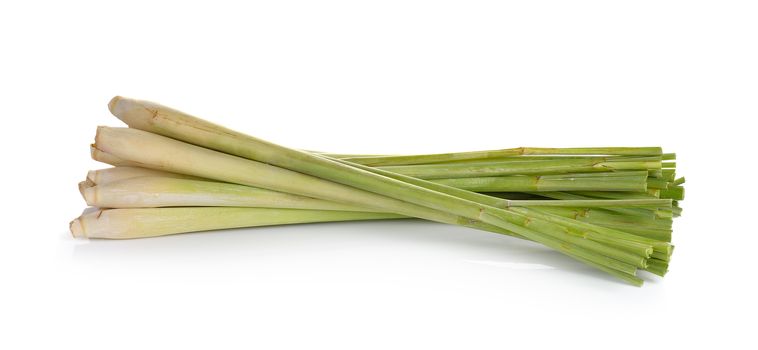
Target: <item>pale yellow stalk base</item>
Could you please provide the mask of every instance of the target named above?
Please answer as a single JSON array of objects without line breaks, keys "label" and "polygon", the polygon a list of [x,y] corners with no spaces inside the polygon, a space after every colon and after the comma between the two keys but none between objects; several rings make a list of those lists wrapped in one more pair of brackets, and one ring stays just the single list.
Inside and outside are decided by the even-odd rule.
[{"label": "pale yellow stalk base", "polygon": [[183,208],[157,208],[86,210],[81,216],[70,223],[70,229],[73,237],[82,238],[125,239],[153,237],[182,233],[223,229],[305,223],[403,218],[394,214],[290,209],[202,207]]},{"label": "pale yellow stalk base", "polygon": [[189,175],[175,173],[139,167],[125,166],[119,166],[117,167],[94,170],[90,170],[87,175],[87,180],[97,185],[101,185],[126,179],[149,176],[150,177],[158,177],[184,179],[200,179],[200,178]]},{"label": "pale yellow stalk base", "polygon": [[369,208],[339,203],[241,185],[210,181],[147,176],[124,179],[84,188],[83,196],[88,205],[103,208],[141,208],[164,207],[207,207],[211,206],[307,209],[350,211],[381,212]]}]

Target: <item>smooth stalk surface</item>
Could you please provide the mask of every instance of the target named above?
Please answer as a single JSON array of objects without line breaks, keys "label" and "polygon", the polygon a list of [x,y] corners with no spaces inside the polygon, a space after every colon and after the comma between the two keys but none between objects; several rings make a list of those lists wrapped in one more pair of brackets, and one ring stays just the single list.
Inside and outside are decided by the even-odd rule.
[{"label": "smooth stalk surface", "polygon": [[116,239],[127,239],[153,237],[181,233],[234,228],[306,223],[385,219],[396,219],[402,217],[396,214],[293,209],[213,207],[183,207],[175,208],[104,209],[86,212],[69,224],[73,237]]}]

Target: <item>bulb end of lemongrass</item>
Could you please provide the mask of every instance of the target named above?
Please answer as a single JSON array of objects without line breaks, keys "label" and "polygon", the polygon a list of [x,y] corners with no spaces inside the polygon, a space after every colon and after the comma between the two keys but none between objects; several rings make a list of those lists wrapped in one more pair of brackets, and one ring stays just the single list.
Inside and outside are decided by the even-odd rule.
[{"label": "bulb end of lemongrass", "polygon": [[98,172],[94,170],[91,170],[87,172],[86,180],[84,181],[87,181],[95,185],[98,183],[99,179],[99,174]]},{"label": "bulb end of lemongrass", "polygon": [[149,122],[158,115],[158,109],[154,108],[154,104],[150,102],[128,98],[120,96],[114,96],[111,100],[108,105],[110,113],[129,126],[135,128],[144,130]]},{"label": "bulb end of lemongrass", "polygon": [[123,98],[124,97],[116,95],[118,96],[115,96],[109,101],[108,106],[109,111],[114,112],[118,106],[119,105],[119,101],[123,99]]},{"label": "bulb end of lemongrass", "polygon": [[70,222],[69,228],[71,233],[74,238],[87,238],[82,223],[81,218],[77,218]]},{"label": "bulb end of lemongrass", "polygon": [[82,195],[86,203],[90,206],[95,206],[98,201],[97,200],[97,188],[96,186],[92,186],[87,188],[82,192]]},{"label": "bulb end of lemongrass", "polygon": [[90,154],[92,159],[96,161],[114,166],[134,166],[135,164],[131,162],[126,161],[111,154],[99,148],[98,143],[99,136],[103,130],[103,132],[109,128],[107,127],[102,126],[98,127],[95,139],[95,143],[90,145]]},{"label": "bulb end of lemongrass", "polygon": [[79,190],[81,195],[86,199],[85,193],[87,189],[88,189],[95,186],[95,183],[88,178],[85,181],[79,182],[78,187]]}]

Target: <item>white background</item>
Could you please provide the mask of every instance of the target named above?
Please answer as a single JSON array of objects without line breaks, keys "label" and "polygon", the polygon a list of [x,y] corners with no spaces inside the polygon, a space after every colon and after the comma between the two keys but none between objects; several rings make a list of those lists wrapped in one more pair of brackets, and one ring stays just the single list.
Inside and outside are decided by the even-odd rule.
[{"label": "white background", "polygon": [[[285,348],[311,349],[478,348],[682,348],[689,347],[755,348],[756,247],[754,161],[758,87],[758,11],[751,1],[523,1],[406,1],[326,1],[235,4],[223,2],[92,1],[22,2],[0,4],[0,89],[2,128],[2,229],[0,247],[0,349]],[[666,279],[651,278],[643,288],[631,287],[539,246],[487,233],[423,222],[345,223],[237,230],[130,241],[85,241],[71,239],[66,226],[85,207],[75,187],[89,169],[102,167],[87,158],[96,125],[120,125],[107,111],[106,103],[115,94],[157,101],[290,147],[346,152],[379,153],[456,151],[527,146],[659,145],[678,154],[679,171],[688,178],[684,216],[675,223],[676,254]]]}]

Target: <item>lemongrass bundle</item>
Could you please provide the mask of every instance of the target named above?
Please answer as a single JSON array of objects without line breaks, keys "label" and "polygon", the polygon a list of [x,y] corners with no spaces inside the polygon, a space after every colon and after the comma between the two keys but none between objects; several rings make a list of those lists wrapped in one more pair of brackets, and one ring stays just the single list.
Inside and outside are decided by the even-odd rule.
[{"label": "lemongrass bundle", "polygon": [[[681,212],[677,202],[683,198],[683,179],[676,179],[672,154],[663,154],[660,148],[574,148],[566,149],[526,148],[474,152],[405,156],[369,156],[350,154],[329,154],[289,149],[211,123],[154,103],[115,97],[108,107],[130,129],[100,127],[90,155],[95,159],[117,167],[91,172],[79,187],[88,205],[109,209],[84,214],[71,225],[73,234],[93,238],[134,238],[235,227],[331,221],[410,218],[418,218],[510,235],[540,243],[637,286],[644,281],[636,275],[639,269],[662,275],[666,273],[673,249],[671,242],[671,218]],[[520,200],[511,197],[514,192],[528,199]]]}]

